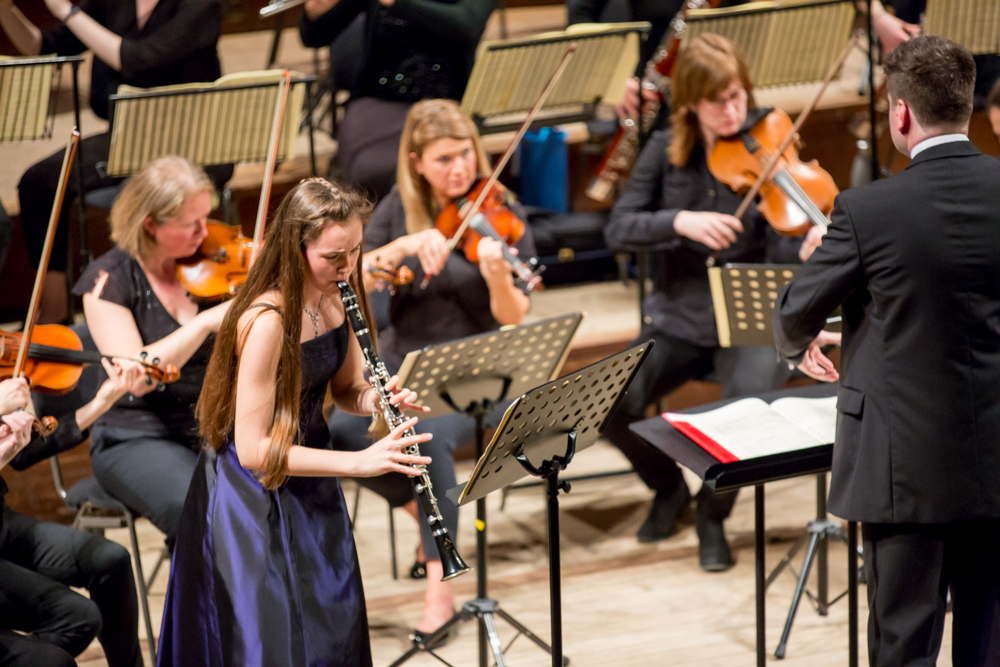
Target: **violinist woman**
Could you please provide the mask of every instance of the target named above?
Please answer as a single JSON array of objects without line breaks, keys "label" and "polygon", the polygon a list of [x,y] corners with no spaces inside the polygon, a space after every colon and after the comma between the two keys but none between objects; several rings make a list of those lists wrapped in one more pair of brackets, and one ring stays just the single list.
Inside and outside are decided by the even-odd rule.
[{"label": "violinist woman", "polygon": [[74,294],[81,295],[90,331],[99,350],[181,368],[181,378],[158,392],[142,378],[92,427],[91,456],[93,472],[103,488],[150,521],[165,534],[171,546],[177,533],[181,511],[200,447],[194,411],[214,338],[230,303],[209,308],[192,300],[177,279],[176,260],[193,255],[205,237],[214,186],[203,171],[181,158],[167,157],[156,159],[129,180],[116,201],[110,215],[111,235],[117,246],[90,264],[74,288]]},{"label": "violinist woman", "polygon": [[[362,350],[348,323],[336,283],[348,280],[358,294],[362,310],[368,310],[359,279],[363,225],[371,209],[364,197],[315,177],[299,184],[285,197],[267,230],[264,245],[220,330],[196,412],[206,444],[189,491],[168,590],[159,655],[160,665],[262,665],[371,666],[371,656],[361,577],[339,476],[361,477],[386,473],[419,474],[411,465],[429,463],[429,458],[406,455],[401,448],[428,441],[430,435],[402,435],[417,420],[413,418],[361,452],[332,451],[321,408],[328,388],[339,409],[371,416],[377,393],[365,380]],[[413,392],[401,390],[389,400],[402,409],[412,409]]]},{"label": "violinist woman", "polygon": [[[706,157],[719,139],[730,137],[752,126],[770,111],[754,107],[749,71],[739,48],[718,35],[706,34],[693,38],[677,59],[671,90],[671,129],[654,134],[641,154],[622,195],[614,207],[606,231],[606,240],[612,248],[649,249],[657,261],[654,289],[644,302],[645,319],[638,341],[653,338],[656,342],[604,433],[629,458],[643,481],[656,493],[651,511],[637,534],[640,542],[655,542],[673,534],[676,520],[690,503],[690,492],[675,461],[646,444],[628,429],[629,424],[644,417],[646,406],[691,379],[703,378],[714,370],[722,382],[724,397],[747,395],[780,387],[790,375],[786,365],[778,362],[769,347],[720,348],[718,339],[705,261],[715,253],[718,262],[767,262],[788,263],[798,261],[802,239],[779,237],[752,205],[741,221],[733,216],[742,199],[710,173]],[[704,486],[696,496],[700,566],[707,571],[727,570],[734,562],[721,525],[735,502],[735,493],[716,494]],[[818,242],[819,227],[809,235]]]},{"label": "violinist woman", "polygon": [[[142,663],[138,634],[138,613],[136,591],[129,554],[124,548],[100,536],[25,516],[3,505],[7,486],[0,477],[0,663],[23,667],[76,665],[72,658],[84,651],[96,635],[101,641],[109,667],[141,667]],[[117,359],[112,363],[105,359],[101,361],[108,376],[93,399],[70,414],[58,415],[59,427],[49,436],[31,435],[32,417],[26,412],[14,412],[27,407],[30,395],[27,381],[23,378],[0,381],[0,470],[8,464],[20,471],[37,462],[81,444],[90,425],[144,375],[139,363]],[[71,590],[70,586],[88,589],[90,600]]]},{"label": "violinist woman", "polygon": [[[449,251],[445,236],[434,226],[440,212],[489,174],[489,165],[474,124],[452,100],[425,100],[414,104],[407,117],[399,150],[396,185],[375,210],[365,233],[365,265],[396,268],[406,265],[416,274],[411,284],[397,288],[391,302],[391,323],[380,335],[380,356],[393,373],[407,353],[424,347],[520,323],[531,305],[525,289],[516,285],[498,242],[486,238],[478,243],[478,263],[471,262],[461,251]],[[474,421],[461,413],[424,418],[416,431],[434,434],[434,439],[421,450],[433,459],[429,471],[435,490],[446,490],[456,485],[453,455],[457,447],[474,439]],[[421,535],[428,584],[423,614],[416,628],[415,641],[421,642],[453,615],[454,601],[450,582],[441,582],[442,567],[426,517],[420,517]],[[366,445],[367,420],[337,413],[330,420],[335,446],[358,450]],[[365,482],[396,505],[413,498],[408,482],[394,475]],[[451,536],[457,536],[458,508],[438,492],[441,513]],[[535,256],[535,248],[528,229],[514,249],[523,261]],[[373,289],[377,282],[367,271],[364,278],[368,289]],[[525,216],[519,206],[512,202],[511,209],[522,221]]]}]

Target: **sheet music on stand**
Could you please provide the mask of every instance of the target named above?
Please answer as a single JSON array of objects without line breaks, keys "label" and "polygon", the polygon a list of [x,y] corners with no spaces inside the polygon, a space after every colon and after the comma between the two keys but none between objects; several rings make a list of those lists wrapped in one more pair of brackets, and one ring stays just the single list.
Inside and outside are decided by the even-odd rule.
[{"label": "sheet music on stand", "polygon": [[[121,86],[117,94],[112,96],[113,122],[108,162],[105,171],[109,176],[122,177],[135,173],[150,161],[164,155],[179,155],[201,166],[264,161],[266,157],[282,69],[262,72],[245,72],[227,75],[212,83],[194,83],[143,89]],[[294,75],[281,133],[278,160],[293,158],[302,110],[313,77]]]},{"label": "sheet music on stand", "polygon": [[486,383],[495,385],[508,379],[510,385],[503,387],[499,400],[527,390],[554,377],[562,366],[569,351],[569,344],[583,318],[584,313],[574,313],[515,327],[508,327],[410,352],[404,360],[398,373],[400,384],[416,392],[418,396],[417,403],[431,408],[430,416],[464,411],[466,406],[454,404],[458,387]]},{"label": "sheet music on stand", "polygon": [[530,37],[480,43],[476,61],[461,104],[462,110],[476,122],[483,134],[515,129],[524,118],[563,56],[569,43],[576,42],[579,48],[564,74],[546,101],[534,126],[551,125],[592,118],[597,103],[618,103],[623,97],[626,84],[637,67],[640,36],[649,32],[649,22],[612,24],[581,24],[572,26],[565,31],[544,33]]},{"label": "sheet music on stand", "polygon": [[741,48],[746,58],[752,80],[758,88],[764,88],[821,81],[849,41],[856,12],[851,0],[801,0],[781,1],[769,0],[729,8],[692,10],[688,13],[682,48],[693,37],[706,32],[716,33],[728,39]]},{"label": "sheet music on stand", "polygon": [[63,57],[48,56],[36,57],[14,57],[0,56],[0,143],[51,139],[54,125],[57,97],[52,91],[60,87],[63,64],[72,64],[76,123],[79,127],[79,114],[76,77],[79,65],[85,59],[81,56]]},{"label": "sheet music on stand", "polygon": [[925,34],[945,37],[965,47],[975,55],[995,54],[1000,53],[1000,4],[995,0],[927,0],[923,25]]}]

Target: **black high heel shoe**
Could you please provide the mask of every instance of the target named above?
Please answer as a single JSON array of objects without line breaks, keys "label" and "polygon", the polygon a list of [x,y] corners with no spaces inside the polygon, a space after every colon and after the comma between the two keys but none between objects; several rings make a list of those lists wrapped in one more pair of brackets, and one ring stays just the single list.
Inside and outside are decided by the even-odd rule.
[{"label": "black high heel shoe", "polygon": [[[419,555],[415,555],[415,560],[409,572],[409,578],[416,580],[424,579],[427,577],[426,562],[419,559]],[[415,554],[420,554],[420,548],[418,547]]]}]

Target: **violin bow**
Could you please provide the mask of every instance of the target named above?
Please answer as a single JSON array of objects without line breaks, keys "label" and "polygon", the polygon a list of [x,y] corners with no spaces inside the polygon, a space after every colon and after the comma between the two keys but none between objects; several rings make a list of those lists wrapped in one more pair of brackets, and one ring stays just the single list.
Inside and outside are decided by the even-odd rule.
[{"label": "violin bow", "polygon": [[[80,141],[80,132],[75,126],[71,132],[70,139],[65,151],[58,185],[38,267],[21,339],[30,342],[41,297],[42,288],[53,246],[55,233],[67,188],[70,169]],[[57,421],[51,417],[46,417],[41,420],[37,419],[30,400],[26,409],[35,419],[33,427],[44,435],[50,434],[57,426]],[[12,376],[14,378],[24,377],[29,345],[22,345],[19,349]]]},{"label": "violin bow", "polygon": [[[30,341],[35,324],[35,319],[41,296],[42,288],[53,246],[55,233],[66,192],[70,168],[80,141],[80,133],[75,126],[71,133],[70,140],[65,150],[59,181],[38,267],[21,340]],[[13,378],[19,378],[24,376],[28,355],[28,345],[22,345],[18,352],[13,372]]]},{"label": "violin bow", "polygon": [[780,158],[784,152],[798,136],[798,131],[820,100],[835,75],[843,66],[854,47],[861,48],[860,40],[861,30],[854,33],[843,51],[827,72],[819,90],[800,113],[789,132],[779,145],[772,158],[770,165],[763,169],[754,184],[745,196],[734,215],[737,219],[741,219],[765,182],[770,179],[778,166]]},{"label": "violin bow", "polygon": [[263,239],[264,227],[268,209],[274,174],[280,144],[285,112],[291,84],[291,73],[287,69],[282,73],[276,100],[276,105],[262,187],[249,264],[253,263],[259,252]]},{"label": "violin bow", "polygon": [[553,90],[567,67],[577,48],[577,43],[573,41],[567,50],[555,71],[552,75],[492,172],[481,192],[464,217],[460,226],[448,242],[449,251],[454,250],[462,236],[477,213],[511,157],[547,98]]}]

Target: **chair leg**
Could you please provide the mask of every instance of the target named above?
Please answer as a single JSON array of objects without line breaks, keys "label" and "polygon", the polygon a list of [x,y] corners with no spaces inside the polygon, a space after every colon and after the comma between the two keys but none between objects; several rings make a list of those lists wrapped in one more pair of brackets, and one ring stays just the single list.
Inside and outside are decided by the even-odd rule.
[{"label": "chair leg", "polygon": [[147,634],[148,645],[152,663],[156,664],[156,643],[153,632],[148,602],[148,594],[142,568],[138,541],[132,512],[126,511],[125,516],[127,525],[130,535],[133,553],[133,559],[135,566],[135,572],[139,589],[139,598],[144,616]]},{"label": "chair leg", "polygon": [[153,570],[146,583],[147,591],[151,588],[162,565],[170,556],[170,551],[165,544],[161,551]]},{"label": "chair leg", "polygon": [[356,521],[358,514],[361,492],[361,485],[355,481],[355,491],[353,503],[353,509],[350,516],[350,521],[352,528]]},{"label": "chair leg", "polygon": [[388,507],[389,529],[390,550],[391,560],[391,570],[393,580],[398,580],[397,559],[395,532],[394,515],[392,506],[389,503]]}]

